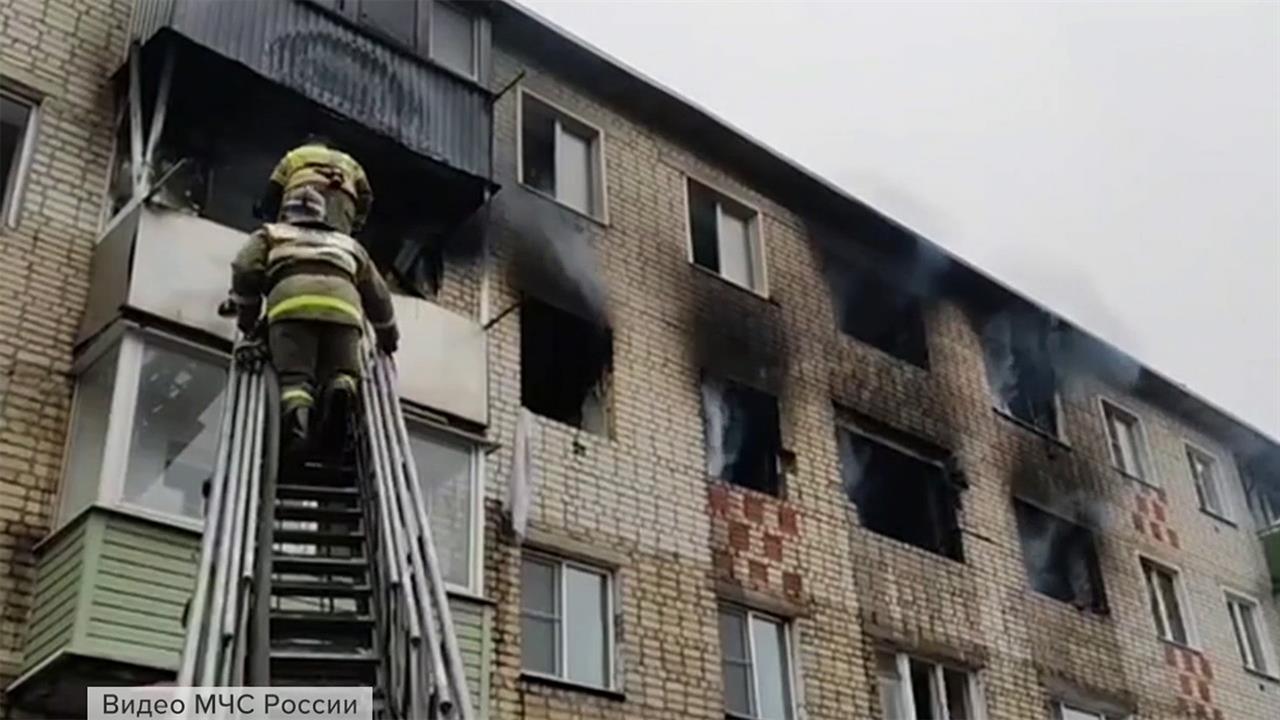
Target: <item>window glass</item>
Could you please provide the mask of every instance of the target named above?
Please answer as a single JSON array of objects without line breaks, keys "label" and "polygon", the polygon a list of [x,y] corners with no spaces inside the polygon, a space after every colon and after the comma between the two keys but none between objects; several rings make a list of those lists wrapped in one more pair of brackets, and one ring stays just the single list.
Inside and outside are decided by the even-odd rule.
[{"label": "window glass", "polygon": [[0,95],[0,207],[7,216],[11,201],[11,194],[15,192],[19,182],[18,174],[21,163],[21,158],[32,111],[31,105],[6,95]]},{"label": "window glass", "polygon": [[784,628],[781,624],[755,616],[752,620],[752,634],[755,650],[755,669],[759,696],[757,714],[761,718],[772,720],[790,719],[791,700],[789,694],[789,683]]},{"label": "window glass", "polygon": [[212,477],[218,441],[219,424],[227,376],[226,369],[220,364],[157,344],[147,343],[143,352],[123,494],[125,502],[162,513],[196,519],[203,516],[203,484]]},{"label": "window glass", "polygon": [[592,166],[591,147],[592,139],[566,130],[562,122],[558,126],[556,149],[556,198],[575,209],[588,214],[592,213]]},{"label": "window glass", "polygon": [[1246,599],[1228,595],[1228,606],[1239,651],[1245,667],[1264,673],[1270,672],[1269,664],[1263,640],[1264,635],[1259,625],[1256,603]]},{"label": "window glass", "polygon": [[95,501],[98,496],[101,470],[110,416],[109,414],[115,382],[119,352],[118,345],[92,363],[78,379],[76,384],[74,412],[59,514],[60,520],[65,522]]},{"label": "window glass", "polygon": [[1224,508],[1219,490],[1216,464],[1213,458],[1188,446],[1186,451],[1191,473],[1193,477],[1199,501],[1203,509],[1220,516],[1224,514]]},{"label": "window glass", "polygon": [[1106,720],[1103,716],[1095,713],[1079,710],[1068,706],[1062,705],[1060,709],[1061,720]]},{"label": "window glass", "polygon": [[1145,458],[1141,428],[1136,417],[1110,404],[1104,402],[1108,433],[1114,463],[1123,471],[1135,477],[1146,479]]},{"label": "window glass", "polygon": [[572,566],[566,566],[564,570],[565,576],[565,616],[569,621],[566,626],[566,643],[567,677],[571,680],[598,687],[606,687],[609,664],[607,652],[606,624],[608,617],[605,577],[598,573],[584,571]]},{"label": "window glass", "polygon": [[699,184],[690,181],[688,185],[689,217],[693,260],[695,264],[716,272],[720,272],[719,245],[717,230],[718,205],[714,194]]},{"label": "window glass", "polygon": [[386,34],[395,40],[409,47],[415,47],[417,19],[417,0],[362,0],[359,4],[359,15],[360,21]]},{"label": "window glass", "polygon": [[911,658],[909,662],[909,669],[913,701],[917,718],[932,718],[935,714],[933,710],[934,706],[932,689],[933,683],[933,666]]},{"label": "window glass", "polygon": [[433,59],[447,67],[469,77],[476,76],[475,59],[475,21],[471,15],[449,3],[435,2],[432,7],[431,25],[432,55]]},{"label": "window glass", "polygon": [[1164,639],[1185,645],[1189,643],[1189,635],[1182,611],[1175,573],[1143,559],[1143,568],[1148,588],[1148,594],[1159,635]]},{"label": "window glass", "polygon": [[967,675],[960,671],[949,668],[943,670],[946,700],[950,720],[969,720],[973,717],[971,703],[969,696],[969,680]]},{"label": "window glass", "polygon": [[522,161],[522,182],[537,190],[553,196],[556,191],[556,180],[555,175],[557,122],[550,109],[527,95],[522,97],[521,139]]},{"label": "window glass", "polygon": [[877,672],[882,718],[886,720],[896,720],[905,716],[905,709],[902,702],[902,682],[898,672],[896,656],[886,653],[877,653]]},{"label": "window glass", "polygon": [[746,638],[746,623],[745,614],[728,610],[722,608],[719,614],[719,622],[726,709],[730,712],[743,715],[752,715],[752,683],[748,644]]},{"label": "window glass", "polygon": [[731,212],[721,203],[718,218],[718,246],[721,274],[726,278],[745,287],[754,287],[754,277],[749,228],[749,220]]},{"label": "window glass", "polygon": [[411,428],[410,443],[419,480],[427,503],[433,539],[441,565],[441,570],[446,582],[465,588],[471,587],[473,525],[476,521],[474,501],[475,483],[472,448],[441,433],[419,428]]},{"label": "window glass", "polygon": [[525,669],[552,675],[559,674],[560,616],[558,567],[553,564],[526,558],[522,564],[521,592],[522,612],[522,664]]}]

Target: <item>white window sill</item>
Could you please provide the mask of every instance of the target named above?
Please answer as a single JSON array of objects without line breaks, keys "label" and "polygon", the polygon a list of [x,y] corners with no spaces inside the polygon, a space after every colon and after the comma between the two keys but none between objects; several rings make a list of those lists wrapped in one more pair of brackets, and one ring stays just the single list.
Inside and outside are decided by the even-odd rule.
[{"label": "white window sill", "polygon": [[1151,480],[1134,474],[1119,467],[1112,465],[1113,470],[1125,479],[1136,483],[1153,490],[1163,490],[1160,485]]},{"label": "white window sill", "polygon": [[1245,672],[1251,676],[1267,681],[1271,683],[1280,684],[1280,675],[1274,674],[1247,666],[1242,666]]},{"label": "white window sill", "polygon": [[1233,528],[1237,527],[1237,523],[1233,520],[1220,513],[1202,506],[1200,508],[1202,513],[1218,522],[1229,526]]},{"label": "white window sill", "polygon": [[1196,646],[1188,643],[1183,643],[1169,638],[1159,637],[1159,640],[1163,643],[1169,646],[1177,649],[1186,650],[1199,655],[1203,654],[1202,650]]},{"label": "white window sill", "polygon": [[598,216],[592,213],[581,210],[568,204],[551,194],[527,184],[521,179],[519,184],[525,190],[538,197],[550,202],[571,213],[579,217],[587,220],[603,228],[610,228],[610,224],[606,216]]},{"label": "white window sill", "polygon": [[545,685],[562,689],[574,691],[620,701],[626,701],[625,693],[620,690],[589,685],[565,679],[560,677],[522,669],[520,677],[521,682]]},{"label": "white window sill", "polygon": [[993,405],[992,408],[994,413],[1005,420],[1058,446],[1064,450],[1071,451],[1073,449],[1069,442],[1062,436],[1053,434],[1033,424],[1018,418],[1008,411]]},{"label": "white window sill", "polygon": [[690,260],[689,265],[697,271],[716,279],[725,284],[740,291],[748,293],[766,302],[776,305],[779,304],[769,296],[767,291],[763,291],[744,285],[726,277],[717,271],[710,269]]}]

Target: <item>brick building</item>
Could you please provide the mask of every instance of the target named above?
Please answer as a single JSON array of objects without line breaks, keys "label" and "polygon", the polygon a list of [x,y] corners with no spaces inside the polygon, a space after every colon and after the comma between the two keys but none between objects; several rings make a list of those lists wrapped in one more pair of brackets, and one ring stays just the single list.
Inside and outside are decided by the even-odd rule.
[{"label": "brick building", "polygon": [[8,707],[58,716],[82,710],[70,699],[88,684],[151,682],[173,676],[181,640],[232,327],[212,311],[226,287],[225,261],[254,223],[251,202],[275,159],[309,129],[330,132],[367,164],[378,199],[365,243],[396,282],[405,340],[399,363],[475,700],[482,718],[608,718],[1272,718],[1280,714],[1280,493],[1277,443],[590,47],[510,4],[351,0],[77,2],[17,0],[0,7],[4,178],[0,404],[0,657]]}]

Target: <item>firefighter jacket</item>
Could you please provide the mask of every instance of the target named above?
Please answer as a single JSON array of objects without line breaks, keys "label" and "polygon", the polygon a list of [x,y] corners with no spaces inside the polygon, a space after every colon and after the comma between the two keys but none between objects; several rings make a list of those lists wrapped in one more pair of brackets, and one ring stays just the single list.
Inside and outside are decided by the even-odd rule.
[{"label": "firefighter jacket", "polygon": [[348,235],[332,231],[271,222],[254,232],[232,262],[232,296],[238,308],[241,329],[247,331],[255,326],[261,314],[263,295],[266,299],[266,317],[268,322],[297,319],[344,324],[362,328],[365,315],[377,332],[395,332],[394,312],[389,291],[364,247]]},{"label": "firefighter jacket", "polygon": [[270,183],[277,186],[282,195],[302,186],[311,186],[325,191],[338,189],[349,197],[354,204],[355,211],[353,227],[360,228],[367,218],[373,201],[373,193],[364,170],[360,164],[348,154],[319,144],[305,144],[290,151],[278,162],[270,177]]}]

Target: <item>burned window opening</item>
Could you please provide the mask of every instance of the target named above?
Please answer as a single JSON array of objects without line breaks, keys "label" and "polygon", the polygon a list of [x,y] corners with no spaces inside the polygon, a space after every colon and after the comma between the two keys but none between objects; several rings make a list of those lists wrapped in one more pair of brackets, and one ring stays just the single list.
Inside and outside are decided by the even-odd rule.
[{"label": "burned window opening", "polygon": [[[409,150],[382,134],[324,110],[298,94],[254,75],[199,49],[180,47],[163,136],[157,149],[153,177],[159,178],[179,162],[184,162],[152,199],[156,203],[249,233],[264,221],[257,210],[271,172],[278,159],[314,132],[326,135],[363,165],[373,187],[374,201],[368,224],[356,234],[381,269],[394,272],[402,290],[429,297],[438,290],[445,262],[475,256],[475,248],[461,247],[457,232],[483,202],[483,179],[468,176]],[[125,140],[122,163],[127,163],[127,119],[119,128]],[[123,185],[127,172],[119,168],[117,184]],[[479,242],[473,232],[467,242]]]},{"label": "burned window opening", "polygon": [[861,524],[871,531],[958,561],[963,561],[961,534],[957,517],[959,502],[958,490],[944,461],[929,459],[849,427],[843,427],[838,430],[842,484],[846,495],[857,509]]},{"label": "burned window opening", "polygon": [[1025,570],[1032,590],[1072,605],[1080,609],[1102,614],[1108,610],[1101,570],[1093,532],[1084,526],[1049,513],[1027,502],[1015,500],[1014,505]]},{"label": "burned window opening", "polygon": [[701,390],[703,406],[707,471],[710,477],[722,479],[732,484],[776,496],[781,495],[779,459],[782,453],[777,399],[767,393],[727,380],[708,377],[703,380]]},{"label": "burned window opening", "polygon": [[520,307],[521,329],[521,397],[523,406],[537,414],[601,435],[609,434],[609,382],[612,369],[612,334],[610,329],[526,296]]},{"label": "burned window opening", "polygon": [[998,409],[1052,437],[1060,437],[1058,406],[1058,382],[1053,353],[1057,339],[1055,322],[1047,313],[1034,309],[1002,311],[989,319],[983,331],[984,356],[990,385]]},{"label": "burned window opening", "polygon": [[893,283],[892,279],[854,262],[842,260],[831,264],[828,268],[834,293],[835,308],[840,329],[844,333],[895,357],[925,369],[929,366],[922,299],[917,295]]}]

